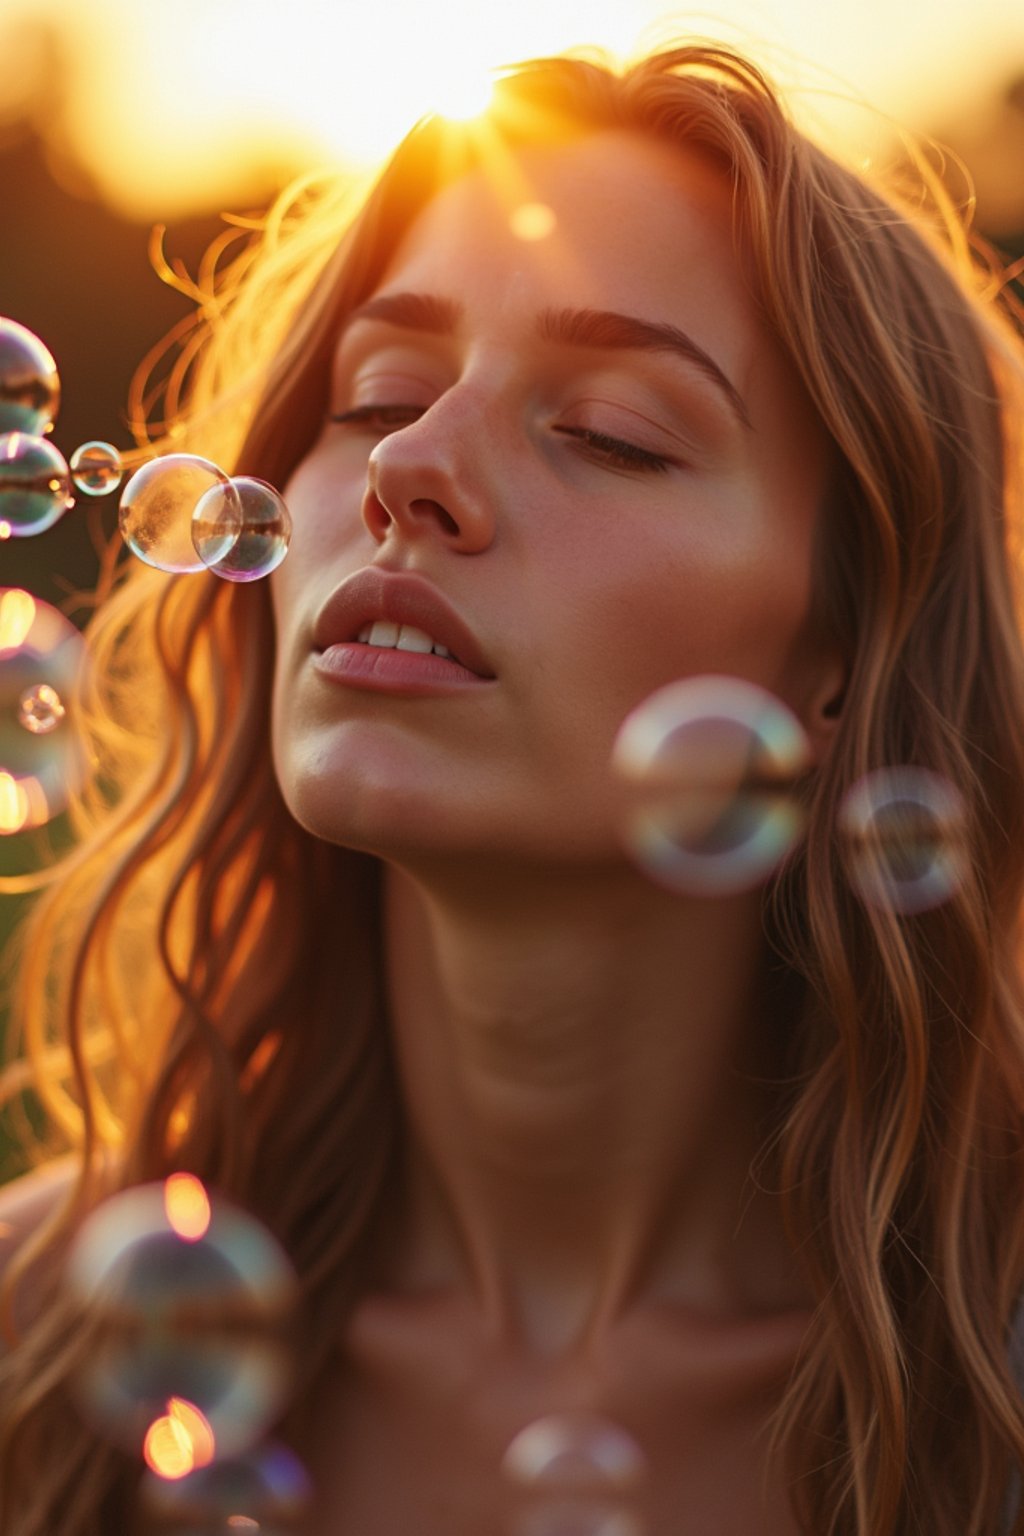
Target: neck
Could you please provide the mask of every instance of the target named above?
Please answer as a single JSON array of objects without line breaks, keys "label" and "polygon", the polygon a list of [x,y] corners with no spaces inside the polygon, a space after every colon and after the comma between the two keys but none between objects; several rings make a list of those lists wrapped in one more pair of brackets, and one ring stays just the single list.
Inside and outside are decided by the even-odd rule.
[{"label": "neck", "polygon": [[562,1348],[605,1327],[640,1298],[670,1302],[706,1316],[730,1317],[792,1304],[795,1284],[775,1205],[750,1179],[750,1166],[764,1139],[771,1102],[760,1074],[765,1032],[778,1027],[764,1012],[765,951],[757,896],[691,903],[666,895],[629,874],[544,873],[541,878],[491,869],[483,876],[439,880],[388,869],[384,884],[388,974],[397,1068],[409,1127],[408,1217],[401,1270],[411,1284],[468,1286],[496,1333],[528,1337],[539,1347]]}]

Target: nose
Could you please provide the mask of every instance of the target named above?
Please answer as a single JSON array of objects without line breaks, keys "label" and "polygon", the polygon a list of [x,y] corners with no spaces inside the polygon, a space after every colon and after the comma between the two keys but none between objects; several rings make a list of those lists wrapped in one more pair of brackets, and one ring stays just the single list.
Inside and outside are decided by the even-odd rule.
[{"label": "nose", "polygon": [[477,554],[491,545],[495,531],[493,502],[486,492],[485,476],[480,473],[480,444],[487,440],[479,420],[452,407],[444,396],[415,421],[381,439],[369,455],[362,510],[363,522],[379,544],[391,537],[403,542],[437,538],[456,551]]}]

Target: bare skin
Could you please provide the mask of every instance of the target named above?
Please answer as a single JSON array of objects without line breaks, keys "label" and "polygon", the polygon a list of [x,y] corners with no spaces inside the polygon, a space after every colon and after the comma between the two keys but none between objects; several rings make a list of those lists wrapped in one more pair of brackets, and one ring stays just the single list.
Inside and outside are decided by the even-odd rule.
[{"label": "bare skin", "polygon": [[[531,190],[556,213],[556,239],[527,248],[509,232],[503,201],[475,176],[439,196],[408,234],[377,293],[441,296],[457,314],[439,324],[360,319],[339,344],[333,411],[387,404],[389,421],[328,426],[286,490],[297,524],[290,558],[273,579],[279,643],[274,746],[282,789],[295,816],[318,835],[383,859],[390,1010],[410,1145],[402,1240],[389,1270],[358,1309],[316,1404],[311,1460],[321,1494],[317,1531],[358,1530],[361,1536],[474,1536],[503,1528],[502,1453],[515,1433],[540,1416],[586,1406],[622,1425],[642,1447],[651,1475],[640,1505],[650,1536],[794,1536],[779,1467],[768,1465],[763,1431],[806,1329],[809,1305],[773,1199],[749,1175],[771,1119],[770,1042],[787,1024],[768,1008],[758,893],[714,901],[676,898],[642,879],[620,850],[606,762],[622,716],[665,681],[712,670],[766,685],[801,717],[817,754],[827,750],[842,670],[811,622],[813,545],[827,462],[822,434],[787,361],[758,321],[733,244],[727,188],[704,163],[624,134],[521,156]],[[486,651],[493,680],[456,696],[412,699],[326,683],[310,664],[312,618],[339,580],[366,567],[425,576],[457,610]],[[745,425],[721,388],[671,357],[538,341],[537,316],[561,304],[622,312],[685,329],[737,385],[750,419]],[[669,459],[665,472],[607,462],[579,440],[579,428],[633,440]]]}]

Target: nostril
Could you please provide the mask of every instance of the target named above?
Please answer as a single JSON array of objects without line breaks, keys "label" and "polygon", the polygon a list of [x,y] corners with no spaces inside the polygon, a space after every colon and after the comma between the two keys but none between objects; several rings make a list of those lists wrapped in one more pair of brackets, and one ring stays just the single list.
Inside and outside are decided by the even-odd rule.
[{"label": "nostril", "polygon": [[459,534],[459,525],[440,503],[433,500],[420,498],[413,500],[408,507],[412,513],[426,514],[434,518],[445,532],[454,535]]}]

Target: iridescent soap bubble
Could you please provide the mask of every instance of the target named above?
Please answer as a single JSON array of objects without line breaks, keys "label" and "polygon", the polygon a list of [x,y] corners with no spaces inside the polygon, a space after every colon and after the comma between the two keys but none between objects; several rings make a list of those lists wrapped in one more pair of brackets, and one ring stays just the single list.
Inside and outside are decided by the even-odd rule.
[{"label": "iridescent soap bubble", "polygon": [[0,435],[18,431],[35,437],[51,432],[60,402],[60,384],[55,361],[47,348],[31,331],[13,320],[0,318]]},{"label": "iridescent soap bubble", "polygon": [[792,847],[804,824],[796,787],[810,760],[809,742],[798,720],[780,700],[752,682],[730,677],[699,676],[673,683],[653,694],[628,716],[615,741],[611,765],[627,794],[622,826],[625,847],[644,872],[672,891],[698,895],[727,895],[754,887],[769,876]]},{"label": "iridescent soap bubble", "polygon": [[82,1226],[70,1254],[67,1275],[70,1292],[86,1310],[86,1325],[92,1331],[88,1356],[78,1378],[79,1400],[89,1419],[110,1439],[138,1453],[155,1427],[180,1439],[189,1427],[172,1405],[178,1399],[203,1418],[212,1439],[212,1455],[231,1456],[250,1449],[281,1409],[290,1386],[291,1364],[288,1331],[295,1290],[293,1270],[276,1242],[256,1220],[222,1198],[208,1196],[192,1175],[180,1174],[167,1181],[129,1188],[100,1205]]},{"label": "iridescent soap bubble", "polygon": [[43,683],[34,685],[24,691],[19,700],[18,713],[19,722],[34,735],[46,735],[57,728],[66,715],[64,704],[56,690],[51,685]]},{"label": "iridescent soap bubble", "polygon": [[21,588],[0,589],[0,835],[8,835],[43,825],[64,808],[71,793],[80,786],[88,769],[88,755],[74,723],[71,705],[88,659],[82,634],[57,610]]},{"label": "iridescent soap bubble", "polygon": [[509,1523],[514,1536],[641,1536],[642,1523],[634,1505],[647,1479],[646,1458],[635,1440],[619,1425],[595,1413],[576,1411],[547,1416],[532,1422],[517,1434],[505,1452],[501,1469],[512,1496]]},{"label": "iridescent soap bubble", "polygon": [[35,536],[47,531],[74,505],[69,467],[57,448],[47,439],[17,431],[0,435],[0,538]]},{"label": "iridescent soap bubble", "polygon": [[[281,494],[265,481],[239,476],[231,479],[227,486],[215,485],[201,498],[193,517],[193,544],[203,564],[219,576],[234,582],[248,582],[268,575],[281,563],[288,551],[292,530],[291,516]],[[240,510],[241,527],[234,538]],[[227,552],[222,553],[226,540],[229,544]]]},{"label": "iridescent soap bubble", "polygon": [[116,447],[105,441],[90,440],[75,449],[69,461],[69,468],[76,487],[85,494],[92,496],[106,495],[116,490],[122,480],[123,468],[121,457]]},{"label": "iridescent soap bubble", "polygon": [[840,807],[839,828],[844,841],[851,883],[862,899],[874,907],[907,914],[918,913],[942,904],[959,888],[968,866],[966,811],[961,795],[948,780],[922,767],[903,766],[880,769],[865,776],[849,789]]},{"label": "iridescent soap bubble", "polygon": [[[230,552],[242,528],[241,508],[225,474],[213,462],[190,454],[170,454],[148,461],[131,476],[121,493],[119,523],[122,536],[132,552],[149,565],[169,573],[201,572],[205,565],[224,558]],[[218,486],[223,492],[217,532],[211,538],[205,561],[197,552],[192,536],[194,511],[205,494]]]},{"label": "iridescent soap bubble", "polygon": [[144,1519],[147,1536],[235,1536],[243,1532],[258,1532],[260,1536],[290,1536],[299,1529],[313,1496],[308,1476],[298,1459],[282,1445],[267,1443],[237,1458],[214,1461],[178,1480],[168,1481],[148,1471],[139,1487],[139,1509]]}]

